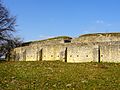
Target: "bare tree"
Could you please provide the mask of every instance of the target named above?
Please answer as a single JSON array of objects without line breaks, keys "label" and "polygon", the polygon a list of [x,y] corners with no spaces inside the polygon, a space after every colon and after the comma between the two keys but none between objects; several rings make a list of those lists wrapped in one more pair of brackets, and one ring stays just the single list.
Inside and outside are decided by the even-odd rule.
[{"label": "bare tree", "polygon": [[13,32],[17,31],[15,30],[16,22],[16,17],[15,16],[11,16],[9,11],[8,10],[3,4],[1,0],[0,1],[0,57],[6,54],[9,54],[10,50],[15,47],[19,45],[20,45],[20,43],[19,39],[14,37],[13,34]]}]

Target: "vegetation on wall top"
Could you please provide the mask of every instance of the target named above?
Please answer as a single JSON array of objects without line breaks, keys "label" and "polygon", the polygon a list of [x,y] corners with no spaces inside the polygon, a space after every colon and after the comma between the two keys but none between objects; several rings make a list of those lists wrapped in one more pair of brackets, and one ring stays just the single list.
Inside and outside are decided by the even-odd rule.
[{"label": "vegetation on wall top", "polygon": [[42,40],[38,40],[34,41],[25,42],[21,45],[24,46],[29,45],[29,44],[38,42],[42,42],[51,40],[64,39],[72,39],[72,37],[66,36],[57,36],[59,37],[55,37]]},{"label": "vegetation on wall top", "polygon": [[97,33],[85,34],[79,36],[79,39],[81,37],[94,36],[100,36],[100,35],[104,36],[108,37],[106,36],[111,36],[120,37],[120,32],[115,32],[117,33],[114,32],[112,33]]}]

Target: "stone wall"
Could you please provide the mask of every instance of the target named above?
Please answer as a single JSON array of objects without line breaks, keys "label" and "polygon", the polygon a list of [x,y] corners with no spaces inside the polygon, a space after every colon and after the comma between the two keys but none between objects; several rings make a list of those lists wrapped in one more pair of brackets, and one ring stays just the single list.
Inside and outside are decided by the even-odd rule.
[{"label": "stone wall", "polygon": [[32,44],[34,45],[31,44],[30,46],[21,47],[15,48],[13,52],[12,53],[12,60],[15,61],[13,60],[20,61],[49,61],[58,60],[65,61],[65,52],[66,46],[62,44],[44,45],[46,46],[41,45],[37,44],[39,45]]},{"label": "stone wall", "polygon": [[10,60],[11,59],[13,61],[26,61],[26,53],[27,47],[17,47],[19,48],[15,48],[12,52]]},{"label": "stone wall", "polygon": [[41,46],[39,48],[39,44],[38,47],[33,45],[24,47],[15,48],[13,52],[12,50],[12,59],[10,60],[15,61],[13,60],[18,61],[52,61],[59,60],[65,62],[71,62],[75,63],[84,62],[120,62],[120,45],[107,44],[101,43],[99,46],[98,44],[94,45],[89,44],[89,43],[84,45],[79,43],[80,44],[68,44],[64,45],[64,44],[51,45]]},{"label": "stone wall", "polygon": [[68,53],[67,56],[67,62],[76,62],[74,63],[79,62],[97,62],[98,60],[97,56],[96,56],[98,48],[97,50],[97,47],[88,45],[83,45],[83,46],[80,44],[76,44],[72,45],[74,44],[70,45],[67,49],[68,50],[67,53]]},{"label": "stone wall", "polygon": [[97,61],[97,56],[93,54],[95,53],[93,52],[97,52],[97,48],[96,50],[95,46],[86,45],[78,44],[60,44],[48,45],[44,46],[34,45],[34,44],[29,46],[16,48],[14,50],[14,56],[16,57],[13,57],[13,60],[20,61],[50,61],[59,60],[65,62],[88,62],[95,61],[93,62]]},{"label": "stone wall", "polygon": [[101,46],[100,51],[100,58],[101,62],[120,62],[120,45],[107,45],[105,46]]},{"label": "stone wall", "polygon": [[11,55],[10,59],[13,61],[52,61],[59,60],[65,62],[75,63],[84,62],[120,62],[120,40],[119,36],[120,34],[118,34],[118,36],[113,35],[109,34],[107,35],[101,34],[103,35],[99,34],[97,35],[93,35],[90,37],[87,35],[81,37],[76,39],[77,40],[73,39],[71,44],[70,42],[65,43],[64,40],[72,40],[70,39],[66,39],[60,38],[57,40],[56,38],[54,39],[40,41],[36,41],[32,43],[27,44],[16,48],[11,51]]},{"label": "stone wall", "polygon": [[51,61],[56,60],[65,61],[65,46],[63,45],[51,45],[49,46],[45,46],[43,49],[43,61]]}]

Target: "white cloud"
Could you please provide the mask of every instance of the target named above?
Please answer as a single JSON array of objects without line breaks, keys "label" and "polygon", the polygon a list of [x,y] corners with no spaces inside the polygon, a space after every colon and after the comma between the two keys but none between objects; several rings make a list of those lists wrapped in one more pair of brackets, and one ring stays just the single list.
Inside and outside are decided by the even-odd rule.
[{"label": "white cloud", "polygon": [[107,26],[111,26],[113,24],[107,24]]},{"label": "white cloud", "polygon": [[103,24],[105,22],[102,20],[97,20],[96,23],[99,24]]},{"label": "white cloud", "polygon": [[113,24],[108,23],[103,20],[96,20],[96,24],[101,24],[103,26],[108,26],[108,27],[112,25]]},{"label": "white cloud", "polygon": [[103,32],[107,32],[111,31],[111,29],[113,26],[113,24],[111,24],[107,22],[106,22],[103,20],[98,20],[94,21],[94,23],[92,23],[87,26],[81,28],[82,33],[96,33]]}]

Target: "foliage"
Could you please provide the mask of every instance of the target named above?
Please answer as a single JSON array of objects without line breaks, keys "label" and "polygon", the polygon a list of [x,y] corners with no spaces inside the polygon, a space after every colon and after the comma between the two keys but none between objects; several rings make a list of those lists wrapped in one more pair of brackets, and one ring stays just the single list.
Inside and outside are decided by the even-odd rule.
[{"label": "foliage", "polygon": [[15,29],[16,24],[15,20],[16,22],[16,17],[10,15],[9,11],[7,9],[3,4],[1,0],[0,1],[0,57],[6,54],[7,53],[9,53],[10,49],[16,47],[16,44],[18,46],[20,42],[19,39],[13,36],[13,32],[17,31]]},{"label": "foliage", "polygon": [[120,63],[66,63],[57,61],[53,62],[41,62],[37,61],[39,62],[1,62],[0,65],[0,73],[1,71],[0,78],[0,90],[120,90]]}]

